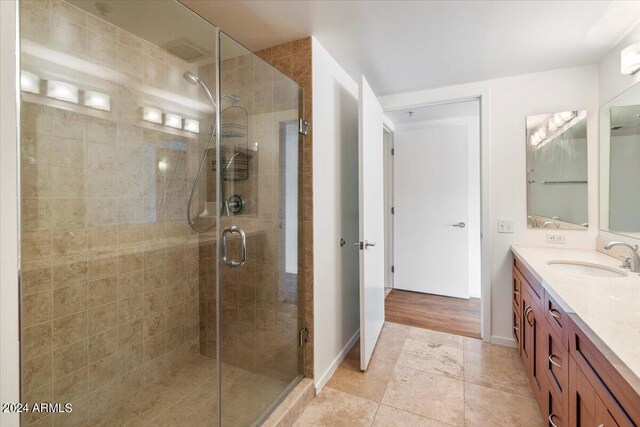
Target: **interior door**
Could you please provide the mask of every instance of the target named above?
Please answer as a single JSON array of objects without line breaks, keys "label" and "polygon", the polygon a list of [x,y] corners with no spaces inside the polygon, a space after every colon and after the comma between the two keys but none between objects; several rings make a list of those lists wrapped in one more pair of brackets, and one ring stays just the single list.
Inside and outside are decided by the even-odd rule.
[{"label": "interior door", "polygon": [[436,127],[425,127],[397,130],[394,136],[394,208],[394,263],[395,267],[394,288],[432,294],[462,298],[469,298],[469,131],[467,125],[441,125]]},{"label": "interior door", "polygon": [[360,325],[361,369],[366,369],[383,326],[384,320],[384,181],[383,138],[383,110],[374,93],[362,75],[359,90],[359,215],[360,283]]}]

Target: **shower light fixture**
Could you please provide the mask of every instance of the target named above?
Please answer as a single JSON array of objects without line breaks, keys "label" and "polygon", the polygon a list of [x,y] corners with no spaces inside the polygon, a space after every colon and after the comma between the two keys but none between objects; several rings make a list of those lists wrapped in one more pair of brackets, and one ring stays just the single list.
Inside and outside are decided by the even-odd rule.
[{"label": "shower light fixture", "polygon": [[147,121],[152,123],[161,124],[163,123],[162,116],[162,111],[158,109],[150,107],[143,107],[143,120]]},{"label": "shower light fixture", "polygon": [[621,51],[621,73],[626,75],[630,75],[634,74],[640,70],[640,42],[638,42],[630,46],[629,46]]},{"label": "shower light fixture", "polygon": [[168,165],[166,161],[164,160],[160,160],[158,163],[158,169],[163,172],[166,171]]},{"label": "shower light fixture", "polygon": [[184,130],[195,133],[199,133],[199,121],[192,119],[185,119],[184,122]]},{"label": "shower light fixture", "polygon": [[106,111],[111,111],[111,103],[110,96],[106,94],[100,92],[92,91],[84,91],[84,105],[88,107]]},{"label": "shower light fixture", "polygon": [[178,129],[182,129],[182,117],[176,114],[170,113],[165,113],[164,118],[164,123],[166,126]]},{"label": "shower light fixture", "polygon": [[40,93],[40,78],[35,74],[21,69],[20,82],[21,90],[27,92],[38,94]]},{"label": "shower light fixture", "polygon": [[49,80],[47,83],[47,96],[56,99],[73,103],[78,103],[78,99],[79,91],[77,87],[69,83],[53,80]]}]

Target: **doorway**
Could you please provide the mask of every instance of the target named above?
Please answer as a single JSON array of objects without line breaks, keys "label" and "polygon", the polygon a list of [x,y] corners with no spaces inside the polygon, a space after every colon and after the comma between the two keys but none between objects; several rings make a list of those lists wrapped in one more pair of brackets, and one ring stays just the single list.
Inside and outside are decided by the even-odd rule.
[{"label": "doorway", "polygon": [[391,227],[393,288],[386,300],[386,320],[479,338],[481,334],[481,240],[480,149],[480,103],[478,99],[387,112],[394,124],[391,184],[393,219]]}]

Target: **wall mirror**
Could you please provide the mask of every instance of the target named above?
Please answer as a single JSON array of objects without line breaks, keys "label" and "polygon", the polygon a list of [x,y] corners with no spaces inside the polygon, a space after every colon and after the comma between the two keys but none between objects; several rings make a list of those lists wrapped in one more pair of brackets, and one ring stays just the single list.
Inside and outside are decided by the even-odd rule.
[{"label": "wall mirror", "polygon": [[636,238],[640,238],[640,84],[636,84],[600,108],[600,228],[603,230]]},{"label": "wall mirror", "polygon": [[588,226],[587,130],[587,111],[568,111],[530,116],[526,117],[527,189],[527,222],[529,228],[540,228],[586,230]]}]

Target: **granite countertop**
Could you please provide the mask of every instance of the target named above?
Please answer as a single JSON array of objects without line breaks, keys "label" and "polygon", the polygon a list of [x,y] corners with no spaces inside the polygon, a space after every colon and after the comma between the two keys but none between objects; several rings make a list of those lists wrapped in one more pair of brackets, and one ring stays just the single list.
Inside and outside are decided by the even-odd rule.
[{"label": "granite countertop", "polygon": [[[622,261],[593,250],[522,246],[517,245],[510,247],[513,253],[529,270],[557,302],[586,334],[636,391],[640,394],[640,274],[618,268]],[[615,278],[607,278],[584,276],[558,271],[547,263],[553,260],[576,261],[604,265],[625,273],[627,277]]]}]

